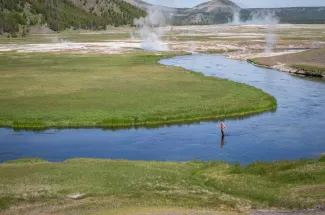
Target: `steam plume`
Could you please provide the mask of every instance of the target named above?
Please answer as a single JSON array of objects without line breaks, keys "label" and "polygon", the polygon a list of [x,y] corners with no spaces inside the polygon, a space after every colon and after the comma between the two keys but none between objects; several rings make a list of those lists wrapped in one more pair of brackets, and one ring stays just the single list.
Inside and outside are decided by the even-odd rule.
[{"label": "steam plume", "polygon": [[266,35],[265,39],[266,43],[265,50],[266,53],[272,52],[276,45],[278,40],[278,38],[276,34],[277,24],[279,23],[279,19],[273,11],[265,10],[251,13],[251,19],[248,20],[244,22],[240,21],[240,16],[239,11],[234,10],[233,13],[233,19],[232,24],[250,24],[265,25],[266,27]]},{"label": "steam plume", "polygon": [[141,48],[145,50],[158,51],[168,51],[169,49],[168,45],[162,40],[163,36],[166,34],[169,29],[167,27],[166,29],[168,17],[167,13],[164,12],[161,6],[153,6],[149,8],[148,7],[147,13],[149,14],[145,17],[142,17],[134,20],[134,24],[139,27],[140,27],[140,38],[142,41]]},{"label": "steam plume", "polygon": [[235,24],[236,25],[241,23],[240,16],[240,11],[236,9],[233,10],[233,15],[232,24]]},{"label": "steam plume", "polygon": [[278,41],[278,37],[276,34],[277,25],[279,22],[279,20],[275,13],[270,11],[261,11],[261,12],[253,14],[252,17],[252,21],[258,24],[262,24],[266,25],[266,33],[265,42],[266,40],[265,52],[268,53],[272,52],[272,51],[275,47]]}]

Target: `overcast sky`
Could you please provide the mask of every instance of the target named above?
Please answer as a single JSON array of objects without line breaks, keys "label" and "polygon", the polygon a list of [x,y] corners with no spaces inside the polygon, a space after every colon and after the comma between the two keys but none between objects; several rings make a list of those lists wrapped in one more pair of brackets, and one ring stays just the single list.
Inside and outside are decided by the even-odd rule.
[{"label": "overcast sky", "polygon": [[[286,7],[307,6],[325,6],[325,0],[232,0],[240,6],[244,8],[263,7]],[[143,0],[145,1],[156,4],[174,7],[192,7],[203,2],[205,2],[208,0]]]}]

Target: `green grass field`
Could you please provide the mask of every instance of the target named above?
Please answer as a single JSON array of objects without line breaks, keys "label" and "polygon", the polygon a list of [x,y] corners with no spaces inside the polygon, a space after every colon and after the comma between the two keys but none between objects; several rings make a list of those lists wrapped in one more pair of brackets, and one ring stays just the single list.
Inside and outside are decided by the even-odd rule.
[{"label": "green grass field", "polygon": [[24,54],[12,52],[2,52],[0,56],[0,126],[10,126],[18,128],[76,127],[112,127],[138,125],[153,125],[165,123],[177,123],[240,116],[276,109],[276,99],[258,89],[242,84],[210,77],[206,77],[202,74],[193,72],[180,68],[159,65],[158,60],[176,55],[176,53],[162,54],[140,52],[131,54],[121,55],[47,54]]},{"label": "green grass field", "polygon": [[[20,215],[27,211],[41,211],[40,208],[54,210],[53,214],[116,214],[111,211],[121,210],[126,211],[134,209],[153,210],[149,208],[174,208],[200,210],[214,210],[234,212],[245,212],[258,208],[282,208],[293,209],[311,208],[325,201],[325,156],[317,160],[284,161],[272,163],[255,163],[245,167],[236,164],[232,165],[219,162],[152,162],[90,159],[74,159],[59,163],[49,163],[39,159],[28,159],[0,164],[0,206],[3,212],[21,210]],[[67,195],[78,193],[85,195],[77,200],[68,199]],[[19,205],[21,206],[8,210],[12,205]],[[118,214],[136,214],[130,213],[115,213]]]}]

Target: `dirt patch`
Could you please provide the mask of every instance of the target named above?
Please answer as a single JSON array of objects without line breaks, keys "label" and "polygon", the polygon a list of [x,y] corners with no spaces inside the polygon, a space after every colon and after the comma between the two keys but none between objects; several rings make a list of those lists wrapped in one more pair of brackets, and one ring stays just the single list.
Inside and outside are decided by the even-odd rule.
[{"label": "dirt patch", "polygon": [[314,193],[312,194],[319,193],[325,193],[325,185],[315,185],[311,186],[306,186],[296,190],[296,192],[301,193],[307,193],[305,194]]},{"label": "dirt patch", "polygon": [[47,27],[30,27],[29,32],[29,33],[34,34],[52,34],[54,31]]}]

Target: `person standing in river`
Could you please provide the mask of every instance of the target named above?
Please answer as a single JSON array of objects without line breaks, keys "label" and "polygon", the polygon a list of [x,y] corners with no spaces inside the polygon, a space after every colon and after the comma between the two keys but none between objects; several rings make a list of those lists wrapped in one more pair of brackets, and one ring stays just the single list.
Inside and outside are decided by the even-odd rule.
[{"label": "person standing in river", "polygon": [[225,135],[225,131],[227,128],[227,126],[223,123],[225,122],[221,122],[221,124],[217,127],[220,127],[222,136],[223,138]]}]

